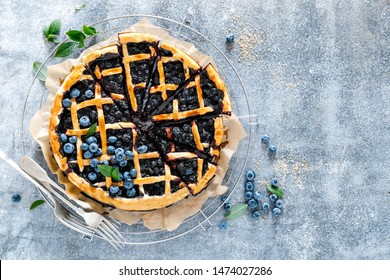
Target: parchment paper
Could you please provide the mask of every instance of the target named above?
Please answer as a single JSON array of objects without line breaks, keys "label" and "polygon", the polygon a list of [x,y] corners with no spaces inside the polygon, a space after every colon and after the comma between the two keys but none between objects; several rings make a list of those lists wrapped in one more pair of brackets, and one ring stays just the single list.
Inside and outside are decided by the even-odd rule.
[{"label": "parchment paper", "polygon": [[[33,139],[38,142],[41,147],[44,156],[52,173],[57,175],[60,183],[64,184],[67,194],[78,201],[83,207],[92,209],[97,212],[109,215],[113,218],[130,225],[135,223],[142,219],[145,227],[152,230],[157,229],[175,230],[187,218],[197,213],[208,198],[222,194],[227,191],[227,187],[221,185],[223,179],[227,171],[230,159],[236,150],[240,141],[246,136],[245,132],[239,121],[234,115],[230,116],[224,116],[225,136],[223,141],[217,173],[207,188],[199,194],[195,196],[190,196],[166,208],[143,212],[127,211],[110,207],[105,207],[91,199],[83,195],[77,187],[73,185],[59,168],[52,154],[49,142],[49,135],[48,131],[51,108],[55,98],[56,93],[60,87],[62,82],[74,66],[80,63],[83,57],[87,54],[106,45],[113,44],[117,44],[117,34],[108,39],[97,44],[89,48],[82,52],[79,58],[75,59],[68,59],[59,64],[48,67],[48,76],[45,84],[48,90],[49,94],[45,103],[42,107],[33,117],[30,124],[30,129]],[[139,32],[157,35],[160,39],[168,42],[192,56],[201,66],[205,66],[210,63],[217,67],[211,58],[199,52],[193,44],[178,40],[172,37],[164,30],[151,24],[145,18],[122,32]]]}]

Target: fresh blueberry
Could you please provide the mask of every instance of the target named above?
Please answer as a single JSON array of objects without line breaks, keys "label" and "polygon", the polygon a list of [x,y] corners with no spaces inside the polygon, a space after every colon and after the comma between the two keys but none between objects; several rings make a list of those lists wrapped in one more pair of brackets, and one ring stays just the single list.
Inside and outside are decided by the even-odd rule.
[{"label": "fresh blueberry", "polygon": [[273,186],[278,186],[278,179],[277,178],[273,178],[270,180],[270,184]]},{"label": "fresh blueberry", "polygon": [[275,202],[277,200],[277,196],[275,194],[271,194],[269,197],[270,201]]},{"label": "fresh blueberry", "polygon": [[99,148],[97,144],[95,143],[91,143],[89,146],[89,150],[92,154],[93,153],[97,152]]},{"label": "fresh blueberry", "polygon": [[125,152],[125,156],[126,156],[128,160],[132,160],[134,157],[134,153],[132,151],[128,150]]},{"label": "fresh blueberry", "polygon": [[137,148],[138,153],[142,154],[147,153],[148,149],[149,148],[145,145],[141,145],[141,146]]},{"label": "fresh blueberry", "polygon": [[251,209],[255,209],[258,205],[258,203],[255,199],[251,198],[253,199],[249,199],[248,202],[248,208]]},{"label": "fresh blueberry", "polygon": [[97,167],[98,163],[99,165],[99,160],[95,158],[94,158],[90,160],[90,166],[94,168]]},{"label": "fresh blueberry", "polygon": [[75,144],[77,141],[77,137],[76,136],[72,136],[69,138],[69,142],[73,144]]},{"label": "fresh blueberry", "polygon": [[254,187],[254,183],[250,181],[249,181],[245,183],[245,190],[249,191],[253,191],[255,186]]},{"label": "fresh blueberry", "polygon": [[129,173],[132,178],[136,178],[137,174],[137,170],[133,168],[134,169],[131,169]]},{"label": "fresh blueberry", "polygon": [[90,151],[86,151],[84,154],[84,158],[89,159],[93,157],[93,155]]},{"label": "fresh blueberry", "polygon": [[270,140],[270,137],[267,135],[263,135],[261,138],[261,142],[265,144],[268,144]]},{"label": "fresh blueberry", "polygon": [[127,179],[131,179],[131,177],[130,172],[126,171],[125,171],[123,175],[125,180]]},{"label": "fresh blueberry", "polygon": [[94,153],[96,157],[98,157],[102,155],[103,153],[101,148],[97,148],[99,149]]},{"label": "fresh blueberry", "polygon": [[226,42],[228,43],[232,43],[233,42],[235,37],[234,38],[234,34],[230,33],[232,34],[228,34],[226,37]]},{"label": "fresh blueberry", "polygon": [[118,163],[118,161],[115,156],[112,156],[110,159],[110,163],[113,165]]},{"label": "fresh blueberry", "polygon": [[70,91],[70,95],[72,98],[76,98],[80,96],[80,90],[76,88],[74,88]]},{"label": "fresh blueberry", "polygon": [[256,210],[256,212],[255,210],[252,214],[253,219],[259,219],[260,217],[260,212]]},{"label": "fresh blueberry", "polygon": [[63,99],[62,103],[63,107],[68,108],[71,106],[72,102],[70,99],[66,98],[64,99]]},{"label": "fresh blueberry", "polygon": [[86,143],[82,143],[81,148],[82,151],[86,151],[89,150],[89,145]]},{"label": "fresh blueberry", "polygon": [[94,171],[97,173],[101,173],[101,172],[97,166],[95,169],[94,167]]},{"label": "fresh blueberry", "polygon": [[128,189],[126,192],[127,197],[131,198],[136,196],[136,192],[135,188],[130,188],[132,189]]},{"label": "fresh blueberry", "polygon": [[222,195],[221,198],[222,203],[223,202],[227,201],[228,197],[228,195],[224,194],[226,195]]},{"label": "fresh blueberry", "polygon": [[92,90],[89,89],[85,91],[84,95],[88,98],[92,98],[94,94]]},{"label": "fresh blueberry", "polygon": [[124,188],[129,189],[133,188],[134,187],[134,183],[132,179],[125,179],[124,184]]},{"label": "fresh blueberry", "polygon": [[119,173],[119,177],[117,181],[120,182],[118,181],[123,181],[124,177],[123,179],[123,174],[121,173]]},{"label": "fresh blueberry", "polygon": [[61,142],[65,142],[63,143],[67,142],[68,138],[66,134],[62,133],[61,135],[60,133],[60,138]]},{"label": "fresh blueberry", "polygon": [[280,208],[280,209],[283,208],[283,201],[281,199],[277,199],[274,203],[275,207]]},{"label": "fresh blueberry", "polygon": [[21,201],[21,196],[18,194],[14,194],[12,197],[12,201],[13,203],[17,203]]},{"label": "fresh blueberry", "polygon": [[75,147],[74,145],[70,143],[66,143],[63,147],[63,149],[66,154],[69,154],[73,153],[74,149],[75,151]]},{"label": "fresh blueberry", "polygon": [[261,207],[265,212],[268,212],[270,209],[270,204],[266,202],[264,202]]},{"label": "fresh blueberry", "polygon": [[109,192],[111,195],[115,195],[118,194],[119,190],[119,187],[114,185],[113,185],[109,188]]},{"label": "fresh blueberry", "polygon": [[86,139],[88,140],[86,140],[88,144],[97,143],[97,138],[95,136],[91,136]]},{"label": "fresh blueberry", "polygon": [[272,214],[276,217],[279,217],[281,214],[281,209],[279,208],[275,208],[272,210]]},{"label": "fresh blueberry", "polygon": [[251,191],[246,191],[244,197],[245,195],[245,199],[248,200],[252,199],[253,197],[253,192]]},{"label": "fresh blueberry", "polygon": [[106,160],[101,160],[99,164],[102,165],[109,165],[109,162]]},{"label": "fresh blueberry", "polygon": [[116,159],[120,162],[124,160],[126,160],[125,157],[124,153],[119,153],[121,152],[115,154]]},{"label": "fresh blueberry", "polygon": [[255,191],[253,194],[253,198],[258,201],[260,201],[263,197],[263,196],[259,191]]},{"label": "fresh blueberry", "polygon": [[253,181],[256,176],[255,172],[252,170],[248,170],[247,172],[246,170],[245,177],[247,181]]},{"label": "fresh blueberry", "polygon": [[225,231],[227,229],[228,225],[226,220],[222,220],[219,225],[220,226],[218,226],[220,230]]},{"label": "fresh blueberry", "polygon": [[120,154],[118,153],[124,154],[124,149],[122,148],[116,148],[115,153],[115,155]]},{"label": "fresh blueberry", "polygon": [[232,206],[230,202],[225,202],[224,205],[224,209],[228,211],[231,210]]},{"label": "fresh blueberry", "polygon": [[275,154],[277,150],[276,146],[274,145],[270,145],[268,148],[268,152],[271,154]]},{"label": "fresh blueberry", "polygon": [[88,179],[92,181],[95,181],[97,178],[97,174],[95,172],[92,172],[88,173]]},{"label": "fresh blueberry", "polygon": [[113,146],[108,146],[107,148],[107,152],[110,156],[111,155],[115,154],[115,147]]},{"label": "fresh blueberry", "polygon": [[82,116],[79,120],[80,125],[84,127],[86,127],[90,125],[90,118],[87,116]]},{"label": "fresh blueberry", "polygon": [[115,144],[117,141],[117,137],[115,136],[110,136],[108,139],[108,143],[113,144]]},{"label": "fresh blueberry", "polygon": [[122,159],[124,160],[119,161],[119,166],[124,167],[127,165],[128,161],[126,159]]}]

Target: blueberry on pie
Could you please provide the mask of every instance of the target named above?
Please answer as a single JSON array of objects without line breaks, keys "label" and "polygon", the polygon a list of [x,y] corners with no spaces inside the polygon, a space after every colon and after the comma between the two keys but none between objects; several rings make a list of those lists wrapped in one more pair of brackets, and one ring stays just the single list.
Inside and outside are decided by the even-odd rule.
[{"label": "blueberry on pie", "polygon": [[56,96],[51,112],[49,131],[51,148],[59,168],[66,174],[70,181],[87,196],[103,204],[126,210],[151,210],[168,206],[190,195],[196,195],[206,188],[216,173],[224,134],[223,114],[229,115],[231,111],[230,99],[225,85],[215,68],[210,64],[203,68],[193,58],[169,43],[162,41],[156,36],[140,33],[119,33],[117,45],[110,45],[92,52],[83,58],[82,62],[74,67],[62,84]]}]

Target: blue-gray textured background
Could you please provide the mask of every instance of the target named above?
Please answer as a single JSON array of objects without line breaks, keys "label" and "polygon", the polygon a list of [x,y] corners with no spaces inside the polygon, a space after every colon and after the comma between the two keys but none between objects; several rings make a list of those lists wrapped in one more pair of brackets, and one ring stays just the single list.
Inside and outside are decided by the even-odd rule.
[{"label": "blue-gray textured background", "polygon": [[[0,0],[0,63],[2,67],[0,78],[0,130],[1,148],[17,161],[23,155],[20,141],[21,113],[29,84],[32,78],[31,67],[33,61],[45,59],[52,47],[44,42],[41,34],[42,26],[57,18],[61,18],[65,30],[104,19],[122,15],[139,13],[159,15],[181,21],[186,14],[191,16],[194,27],[215,42],[226,54],[237,69],[246,86],[253,111],[259,114],[260,123],[255,132],[255,141],[249,164],[258,172],[258,180],[267,180],[272,175],[277,175],[286,190],[285,209],[282,217],[277,220],[269,217],[254,221],[247,215],[229,224],[229,228],[223,233],[215,227],[208,231],[196,230],[178,239],[154,245],[130,246],[119,252],[99,240],[88,242],[75,233],[64,228],[54,217],[49,207],[45,206],[30,212],[28,208],[32,201],[40,197],[37,191],[4,163],[0,161],[0,259],[9,259],[386,259],[390,258],[389,208],[390,126],[389,108],[390,98],[390,26],[390,2],[386,0],[313,1],[295,0],[286,1],[228,0],[174,1],[167,0],[131,1],[90,1],[84,10],[74,13],[74,6],[83,1],[12,1]],[[279,149],[276,161],[268,161],[259,142],[261,133],[268,133]],[[236,40],[229,50],[225,45],[225,34],[235,33]],[[18,192],[22,198],[21,203],[12,203],[11,196]],[[217,225],[223,214],[213,216],[212,224]],[[239,189],[232,200],[240,201],[242,195]]]}]

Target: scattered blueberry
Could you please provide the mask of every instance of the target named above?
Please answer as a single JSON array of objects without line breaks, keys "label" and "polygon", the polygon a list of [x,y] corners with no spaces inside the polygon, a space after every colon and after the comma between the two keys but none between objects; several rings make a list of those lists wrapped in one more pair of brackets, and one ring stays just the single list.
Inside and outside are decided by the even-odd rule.
[{"label": "scattered blueberry", "polygon": [[95,156],[98,157],[102,155],[103,153],[101,148],[97,148],[99,149],[95,152]]},{"label": "scattered blueberry", "polygon": [[119,173],[119,177],[117,181],[120,182],[118,181],[123,181],[124,177],[123,179],[123,174],[121,173]]},{"label": "scattered blueberry", "polygon": [[228,34],[226,37],[226,42],[228,43],[232,43],[234,40],[234,34]]},{"label": "scattered blueberry", "polygon": [[228,197],[228,195],[224,194],[226,195],[222,195],[221,198],[222,203],[223,202],[227,201]]},{"label": "scattered blueberry", "polygon": [[245,199],[248,200],[253,198],[253,192],[251,191],[246,191],[244,197],[245,195]]},{"label": "scattered blueberry", "polygon": [[275,202],[277,200],[277,196],[275,194],[271,194],[269,197],[270,201]]},{"label": "scattered blueberry", "polygon": [[266,202],[264,202],[261,207],[264,211],[268,212],[270,209],[270,204]]},{"label": "scattered blueberry", "polygon": [[252,214],[253,219],[259,219],[260,217],[260,212],[256,210],[256,212],[255,210]]},{"label": "scattered blueberry", "polygon": [[72,98],[76,98],[80,96],[80,90],[76,88],[74,88],[70,91],[70,95]]},{"label": "scattered blueberry", "polygon": [[85,91],[84,95],[88,98],[92,98],[94,94],[92,90],[89,89]]},{"label": "scattered blueberry", "polygon": [[253,181],[256,176],[255,172],[253,170],[249,170],[245,173],[245,177],[247,181]]},{"label": "scattered blueberry", "polygon": [[276,207],[281,209],[283,206],[283,201],[281,199],[277,199],[274,204],[275,206]]},{"label": "scattered blueberry", "polygon": [[95,172],[92,172],[88,173],[88,179],[92,181],[95,181],[97,178],[97,174]]},{"label": "scattered blueberry", "polygon": [[134,187],[134,183],[132,179],[125,179],[124,184],[124,188],[129,189],[133,188]]},{"label": "scattered blueberry", "polygon": [[99,165],[99,160],[95,158],[94,158],[90,160],[90,166],[94,168],[97,167],[98,163]]},{"label": "scattered blueberry", "polygon": [[84,158],[89,159],[93,157],[93,155],[90,151],[86,151],[84,154]]},{"label": "scattered blueberry", "polygon": [[136,178],[137,174],[137,170],[133,168],[134,169],[131,169],[129,173],[131,174],[129,175],[133,178]]},{"label": "scattered blueberry", "polygon": [[112,156],[110,159],[110,163],[113,164],[113,165],[118,163],[118,161],[115,156]]},{"label": "scattered blueberry", "polygon": [[21,196],[18,194],[14,194],[12,197],[12,202],[15,203],[19,203],[21,200]]},{"label": "scattered blueberry", "polygon": [[109,165],[109,162],[106,160],[101,160],[99,164],[102,165]]},{"label": "scattered blueberry", "polygon": [[97,138],[95,136],[91,136],[86,139],[88,140],[86,140],[88,144],[97,143]]},{"label": "scattered blueberry", "polygon": [[136,189],[134,188],[130,188],[132,189],[128,189],[126,192],[127,197],[135,197],[136,195]]},{"label": "scattered blueberry", "polygon": [[66,98],[64,99],[63,99],[62,103],[63,107],[68,108],[71,106],[72,102],[70,99]]},{"label": "scattered blueberry", "polygon": [[275,208],[272,210],[272,214],[276,217],[280,216],[281,212],[281,209],[279,208]]},{"label": "scattered blueberry", "polygon": [[253,182],[249,181],[245,183],[245,190],[249,191],[253,191],[255,187]]},{"label": "scattered blueberry", "polygon": [[89,146],[89,150],[92,154],[93,153],[97,152],[99,148],[97,144],[95,143],[91,143]]},{"label": "scattered blueberry", "polygon": [[273,178],[270,180],[270,184],[273,186],[278,186],[278,179],[277,178]]},{"label": "scattered blueberry", "polygon": [[115,147],[113,146],[108,146],[107,148],[107,152],[110,156],[111,155],[115,154]]},{"label": "scattered blueberry", "polygon": [[69,142],[73,144],[75,144],[77,141],[77,137],[76,136],[72,136],[69,138]]},{"label": "scattered blueberry", "polygon": [[226,220],[222,220],[219,225],[219,227],[218,225],[219,229],[224,231],[225,229],[226,231],[228,224],[227,226],[227,221]]},{"label": "scattered blueberry", "polygon": [[60,133],[60,138],[61,142],[67,142],[68,138],[66,134],[62,133],[61,135]]},{"label": "scattered blueberry", "polygon": [[125,152],[125,156],[126,156],[128,160],[132,160],[134,157],[134,153],[132,151],[128,150]]},{"label": "scattered blueberry", "polygon": [[119,166],[124,167],[127,165],[128,161],[126,159],[122,159],[124,160],[119,161]]},{"label": "scattered blueberry", "polygon": [[118,153],[124,154],[124,149],[122,148],[117,148],[115,151],[115,155],[120,154]]},{"label": "scattered blueberry", "polygon": [[124,160],[126,160],[125,157],[124,153],[118,152],[120,153],[117,153],[115,154],[116,160],[120,162]]},{"label": "scattered blueberry", "polygon": [[141,146],[137,148],[138,153],[143,154],[147,152],[148,151],[148,147],[145,145],[141,145]]},{"label": "scattered blueberry", "polygon": [[86,127],[90,125],[90,118],[87,116],[82,116],[79,120],[80,125]]},{"label": "scattered blueberry", "polygon": [[272,145],[271,144],[268,148],[269,153],[274,154],[275,154],[277,150],[276,146]]},{"label": "scattered blueberry", "polygon": [[81,148],[82,151],[86,151],[89,150],[89,145],[86,143],[82,143]]},{"label": "scattered blueberry", "polygon": [[117,137],[115,136],[110,136],[108,139],[108,143],[113,144],[115,144],[117,141]]},{"label": "scattered blueberry", "polygon": [[228,211],[232,208],[232,206],[230,202],[225,202],[224,205],[224,209]]},{"label": "scattered blueberry", "polygon": [[255,199],[251,198],[253,199],[249,199],[248,202],[248,207],[249,209],[253,209],[257,208],[258,204],[258,203]]},{"label": "scattered blueberry", "polygon": [[268,144],[270,139],[271,138],[267,135],[263,135],[261,138],[261,142],[265,144]]},{"label": "scattered blueberry", "polygon": [[69,154],[73,153],[74,149],[75,151],[75,147],[74,145],[70,143],[66,143],[63,147],[63,149],[66,154]]},{"label": "scattered blueberry", "polygon": [[131,177],[130,172],[126,171],[125,171],[123,175],[125,180],[127,179],[131,179]]},{"label": "scattered blueberry", "polygon": [[263,196],[259,191],[255,191],[253,194],[253,198],[258,201],[260,201],[263,197]]},{"label": "scattered blueberry", "polygon": [[119,187],[114,185],[113,185],[109,188],[109,192],[111,195],[115,195],[118,194],[119,190]]}]

